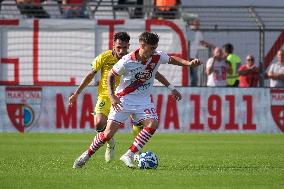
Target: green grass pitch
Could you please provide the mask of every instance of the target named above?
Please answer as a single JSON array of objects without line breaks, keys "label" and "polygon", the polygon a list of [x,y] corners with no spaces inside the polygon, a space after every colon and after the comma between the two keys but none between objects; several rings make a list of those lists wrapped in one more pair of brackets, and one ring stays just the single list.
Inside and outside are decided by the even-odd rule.
[{"label": "green grass pitch", "polygon": [[144,150],[153,150],[159,158],[159,167],[155,170],[148,170],[130,169],[126,167],[119,161],[119,157],[126,151],[132,142],[132,134],[117,134],[116,156],[114,161],[108,164],[104,162],[104,156],[105,146],[98,151],[82,169],[76,170],[72,169],[73,162],[89,145],[94,135],[89,133],[85,134],[63,134],[31,133],[27,134],[4,133],[0,135],[0,189],[13,188],[38,188],[43,189],[70,188],[79,189],[84,188],[113,189],[148,189],[155,188],[159,189],[194,188],[214,188],[219,189],[236,188],[241,189],[284,188],[284,134],[163,134],[157,133],[145,147]]}]

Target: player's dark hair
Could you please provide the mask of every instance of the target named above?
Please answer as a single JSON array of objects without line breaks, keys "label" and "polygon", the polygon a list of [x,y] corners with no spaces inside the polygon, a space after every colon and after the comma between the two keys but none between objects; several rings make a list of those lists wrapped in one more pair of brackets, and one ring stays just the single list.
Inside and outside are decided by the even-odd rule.
[{"label": "player's dark hair", "polygon": [[158,44],[159,40],[159,36],[155,33],[147,32],[143,32],[139,37],[139,42],[143,42],[149,45],[154,45]]},{"label": "player's dark hair", "polygon": [[224,51],[229,54],[233,53],[233,51],[234,49],[232,44],[230,43],[226,43],[228,44],[224,44],[223,47]]},{"label": "player's dark hair", "polygon": [[124,32],[118,32],[114,34],[114,41],[118,40],[118,39],[124,42],[129,42],[130,40],[130,35],[129,37],[128,33]]}]

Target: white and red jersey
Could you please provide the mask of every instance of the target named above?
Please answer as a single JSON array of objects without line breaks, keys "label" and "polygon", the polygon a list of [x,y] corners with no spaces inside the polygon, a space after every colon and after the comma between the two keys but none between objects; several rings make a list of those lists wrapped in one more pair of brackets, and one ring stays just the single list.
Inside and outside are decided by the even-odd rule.
[{"label": "white and red jersey", "polygon": [[206,68],[207,68],[211,67],[214,62],[213,68],[213,72],[209,75],[208,74],[207,82],[207,86],[213,87],[218,86],[223,86],[223,87],[227,86],[227,74],[226,67],[227,69],[227,64],[224,59],[220,61],[216,60],[212,57],[210,58],[209,58],[206,64]]},{"label": "white and red jersey", "polygon": [[161,51],[156,51],[152,56],[147,62],[143,63],[136,58],[136,53],[138,53],[139,49],[126,55],[121,59],[113,66],[112,71],[115,75],[120,75],[121,77],[120,83],[116,89],[116,95],[120,98],[123,103],[130,105],[138,105],[140,104],[151,103],[150,95],[152,90],[155,77],[157,71],[160,64],[166,64],[170,61],[170,57],[165,53]]}]

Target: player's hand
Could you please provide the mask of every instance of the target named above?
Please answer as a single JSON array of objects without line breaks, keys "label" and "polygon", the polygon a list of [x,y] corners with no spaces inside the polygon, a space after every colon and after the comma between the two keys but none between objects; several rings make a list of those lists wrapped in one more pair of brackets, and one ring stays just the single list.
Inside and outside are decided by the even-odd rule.
[{"label": "player's hand", "polygon": [[78,95],[76,94],[72,94],[69,98],[69,106],[72,107],[74,103],[77,99]]},{"label": "player's hand", "polygon": [[202,62],[198,59],[194,59],[191,61],[190,62],[189,66],[192,67],[196,67],[202,64]]},{"label": "player's hand", "polygon": [[181,94],[178,90],[175,89],[171,91],[172,94],[177,101],[181,100],[182,99],[182,95]]},{"label": "player's hand", "polygon": [[113,109],[118,112],[121,111],[122,107],[122,104],[119,98],[115,95],[111,95],[110,98]]}]

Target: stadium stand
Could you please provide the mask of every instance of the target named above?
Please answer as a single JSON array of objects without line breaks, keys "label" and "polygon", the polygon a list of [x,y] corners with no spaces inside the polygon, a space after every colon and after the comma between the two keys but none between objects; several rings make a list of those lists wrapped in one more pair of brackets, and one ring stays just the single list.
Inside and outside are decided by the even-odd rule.
[{"label": "stadium stand", "polygon": [[16,3],[19,10],[24,17],[29,18],[50,18],[50,16],[46,10],[44,9],[43,5],[45,2],[45,0],[16,0]]},{"label": "stadium stand", "polygon": [[[221,46],[229,41],[233,42],[237,52],[243,58],[249,52],[255,55],[257,64],[264,65],[262,71],[272,62],[275,55],[273,48],[270,52],[268,52],[271,44],[273,44],[283,29],[284,21],[284,7],[278,6],[252,6],[187,6],[179,5],[179,15],[181,16],[176,19],[179,21],[186,21],[198,18],[201,22],[200,30],[205,33],[205,37],[214,44]],[[154,8],[153,0],[145,0],[143,5],[138,5],[137,1],[128,0],[124,1],[116,0],[89,0],[88,5],[88,10],[90,15],[89,19],[129,19],[133,18],[142,20],[146,19],[157,18],[154,12]],[[3,0],[0,12],[0,19],[25,19],[28,17],[21,14],[16,4],[16,0]],[[61,2],[58,0],[47,0],[42,3],[43,8],[49,13],[51,19],[63,18]],[[199,58],[205,61],[210,55],[210,49],[202,48],[204,49],[199,49]],[[141,10],[143,15],[135,16],[135,10],[137,14],[137,10]],[[265,53],[269,54],[265,58]],[[203,79],[203,84],[206,79]],[[200,74],[203,73],[202,69]],[[242,40],[237,40],[241,38]]]},{"label": "stadium stand", "polygon": [[8,19],[17,18],[21,18],[22,16],[20,12],[17,7],[16,2],[15,0],[4,0],[3,2],[2,0],[0,14],[0,18]]},{"label": "stadium stand", "polygon": [[43,3],[43,7],[49,14],[51,19],[52,18],[63,18],[63,14],[61,6],[61,2],[56,0],[46,0],[44,4]]}]

